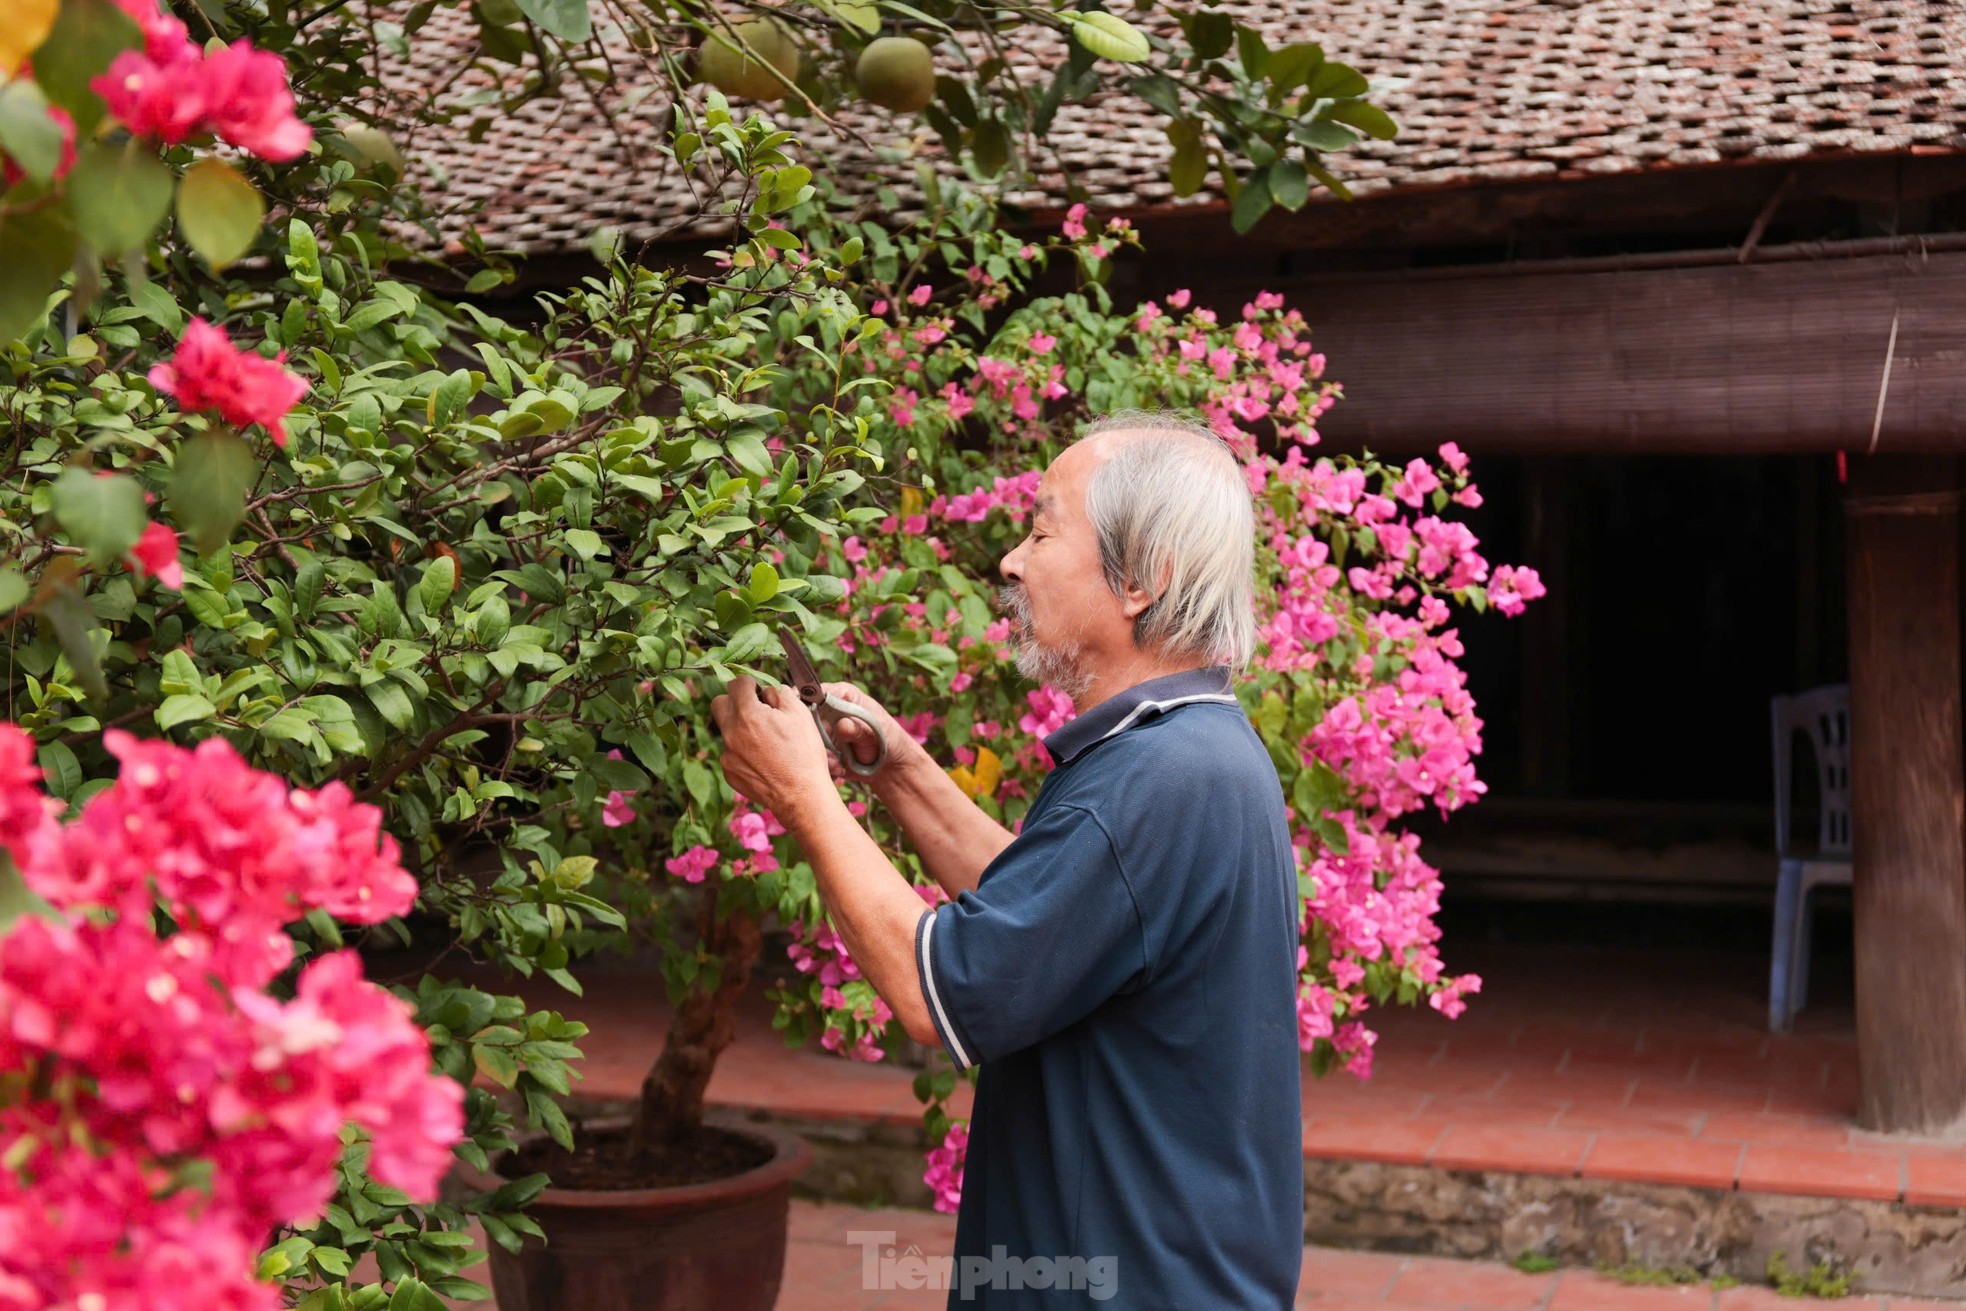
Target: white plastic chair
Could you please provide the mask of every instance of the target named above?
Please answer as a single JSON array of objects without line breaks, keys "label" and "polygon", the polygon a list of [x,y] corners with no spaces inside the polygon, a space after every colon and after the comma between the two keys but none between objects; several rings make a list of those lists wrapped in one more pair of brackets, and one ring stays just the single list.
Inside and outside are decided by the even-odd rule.
[{"label": "white plastic chair", "polygon": [[[1809,953],[1813,921],[1810,893],[1819,886],[1852,884],[1851,807],[1849,765],[1849,686],[1827,685],[1791,696],[1771,698],[1774,745],[1776,849],[1779,862],[1770,968],[1769,1021],[1771,1031],[1786,1032],[1808,998]],[[1797,734],[1807,735],[1817,764],[1819,825],[1813,851],[1793,844],[1791,802],[1794,744]]]}]

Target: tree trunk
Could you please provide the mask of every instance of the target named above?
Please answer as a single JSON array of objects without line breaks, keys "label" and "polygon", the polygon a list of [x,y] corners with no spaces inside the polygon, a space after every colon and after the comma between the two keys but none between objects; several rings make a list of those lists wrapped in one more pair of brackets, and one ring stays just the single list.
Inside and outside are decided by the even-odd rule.
[{"label": "tree trunk", "polygon": [[693,987],[674,1014],[661,1054],[644,1082],[634,1129],[634,1141],[637,1152],[658,1151],[695,1130],[702,1123],[705,1093],[719,1056],[734,1039],[736,1005],[760,953],[761,936],[757,922],[744,912],[734,912],[720,923],[714,919],[715,885],[705,889],[703,942],[722,964],[717,988],[709,993]]},{"label": "tree trunk", "polygon": [[1881,1132],[1932,1133],[1953,1127],[1966,1113],[1966,834],[1962,830],[1966,772],[1962,770],[1959,581],[1959,498],[1951,461],[1889,456],[1854,460],[1847,512],[1856,994],[1861,1126]]}]

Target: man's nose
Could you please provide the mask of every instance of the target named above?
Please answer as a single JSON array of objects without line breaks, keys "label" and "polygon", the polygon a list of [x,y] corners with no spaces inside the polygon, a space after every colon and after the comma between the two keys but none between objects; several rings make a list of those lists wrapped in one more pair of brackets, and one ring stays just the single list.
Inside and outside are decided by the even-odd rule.
[{"label": "man's nose", "polygon": [[1022,576],[1022,564],[1026,545],[1021,542],[1005,555],[1000,562],[1000,572],[1006,581],[1014,583],[1021,582]]}]

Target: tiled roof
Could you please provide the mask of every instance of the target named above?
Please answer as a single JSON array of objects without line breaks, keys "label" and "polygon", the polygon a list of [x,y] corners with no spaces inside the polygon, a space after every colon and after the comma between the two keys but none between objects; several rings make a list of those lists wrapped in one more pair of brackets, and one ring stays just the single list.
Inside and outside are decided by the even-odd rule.
[{"label": "tiled roof", "polygon": [[[1248,21],[1257,14],[1276,44],[1310,37],[1375,79],[1409,79],[1375,97],[1403,126],[1396,142],[1366,143],[1333,162],[1360,195],[1426,188],[1621,173],[1739,160],[1966,148],[1966,22],[1958,0],[1272,0],[1265,4],[1226,5]],[[492,106],[408,144],[414,161],[437,176],[449,204],[471,210],[491,244],[536,252],[579,249],[600,224],[621,225],[633,241],[671,234],[696,205],[656,146],[665,117],[640,53],[625,46],[610,52],[620,77],[606,96],[607,112],[579,84],[506,114]],[[1116,93],[1058,114],[1051,145],[1103,209],[1144,209],[1176,203],[1164,175],[1168,148],[1156,112]],[[409,44],[417,59],[386,58],[382,78],[393,93],[459,106],[520,75],[511,65],[474,62],[476,31],[465,11],[446,7]],[[911,203],[916,159],[877,161],[866,145],[816,119],[792,124],[843,179],[879,172]],[[891,141],[898,121],[879,111],[857,108],[836,116],[840,125]],[[1062,205],[1063,182],[1055,172],[1010,199],[1041,210]],[[1031,72],[1056,64],[1058,45],[1026,40],[1017,57]],[[923,129],[914,151],[948,169],[934,136]],[[1182,204],[1220,204],[1207,193]]]}]

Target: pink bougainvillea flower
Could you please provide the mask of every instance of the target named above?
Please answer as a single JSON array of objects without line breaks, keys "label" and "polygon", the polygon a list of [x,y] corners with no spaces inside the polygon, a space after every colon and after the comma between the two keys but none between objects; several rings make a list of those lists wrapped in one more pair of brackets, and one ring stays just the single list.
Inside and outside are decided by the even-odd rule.
[{"label": "pink bougainvillea flower", "polygon": [[286,445],[285,417],[308,389],[306,381],[283,366],[285,351],[271,359],[235,348],[224,330],[199,317],[189,321],[171,361],[153,366],[148,379],[160,391],[174,397],[185,410],[212,410],[237,427],[257,422],[267,428],[278,447]]},{"label": "pink bougainvillea flower", "polygon": [[628,802],[633,792],[616,789],[610,791],[603,806],[602,819],[604,826],[611,828],[620,827],[633,822],[638,818],[638,814]]},{"label": "pink bougainvillea flower", "polygon": [[1087,205],[1078,202],[1069,208],[1062,225],[1062,233],[1067,239],[1077,240],[1087,235],[1085,220],[1087,213]]},{"label": "pink bougainvillea flower", "polygon": [[720,861],[721,857],[715,849],[697,844],[678,856],[665,860],[665,870],[689,883],[701,883],[707,875]]},{"label": "pink bougainvillea flower", "polygon": [[[59,913],[14,920],[0,952],[0,1071],[21,1093],[0,1103],[0,1141],[10,1144],[0,1179],[0,1308],[178,1306],[187,1287],[226,1311],[278,1311],[279,1288],[254,1278],[256,1254],[272,1231],[316,1219],[333,1194],[350,1124],[365,1132],[373,1176],[421,1201],[433,1198],[464,1130],[463,1085],[433,1071],[428,1039],[404,1001],[365,979],[354,951],[324,954],[301,970],[289,1001],[265,989],[293,954],[284,927],[317,908],[367,923],[408,909],[416,890],[374,808],[357,802],[337,783],[312,793],[250,768],[222,738],[188,749],[111,730],[103,740],[123,771],[66,825],[37,785],[29,735],[0,723],[0,836],[25,878]],[[197,1187],[176,1186],[187,1161],[202,1167]],[[160,908],[174,931],[160,936]]]},{"label": "pink bougainvillea flower", "polygon": [[119,6],[139,23],[145,39],[143,50],[121,52],[91,85],[111,114],[137,135],[173,145],[200,131],[208,131],[260,158],[286,163],[304,153],[312,138],[312,130],[297,118],[285,61],[278,54],[256,49],[245,38],[207,54],[189,38],[183,23],[145,0],[116,0]]},{"label": "pink bougainvillea flower", "polygon": [[278,54],[253,48],[249,40],[242,39],[205,57],[202,72],[206,124],[221,138],[267,161],[287,162],[303,154],[312,139],[312,130],[294,115],[295,102],[288,84],[286,63]]},{"label": "pink bougainvillea flower", "polygon": [[933,1207],[936,1211],[953,1214],[958,1211],[967,1146],[968,1126],[966,1122],[950,1124],[941,1145],[927,1153],[924,1181],[934,1193]]},{"label": "pink bougainvillea flower", "polygon": [[918,306],[925,305],[932,297],[932,287],[925,283],[916,286],[909,293],[907,298],[912,305]]},{"label": "pink bougainvillea flower", "polygon": [[154,577],[165,586],[177,590],[182,590],[183,578],[178,537],[176,533],[164,524],[153,521],[147,525],[130,554],[130,563],[142,575]]},{"label": "pink bougainvillea flower", "polygon": [[117,55],[104,73],[91,81],[90,86],[102,100],[108,112],[137,136],[150,138],[166,145],[179,144],[198,129],[204,117],[205,104],[200,75],[202,56],[184,33],[184,28],[172,20],[172,25],[157,29],[166,35],[151,38],[144,51],[128,50]]}]

